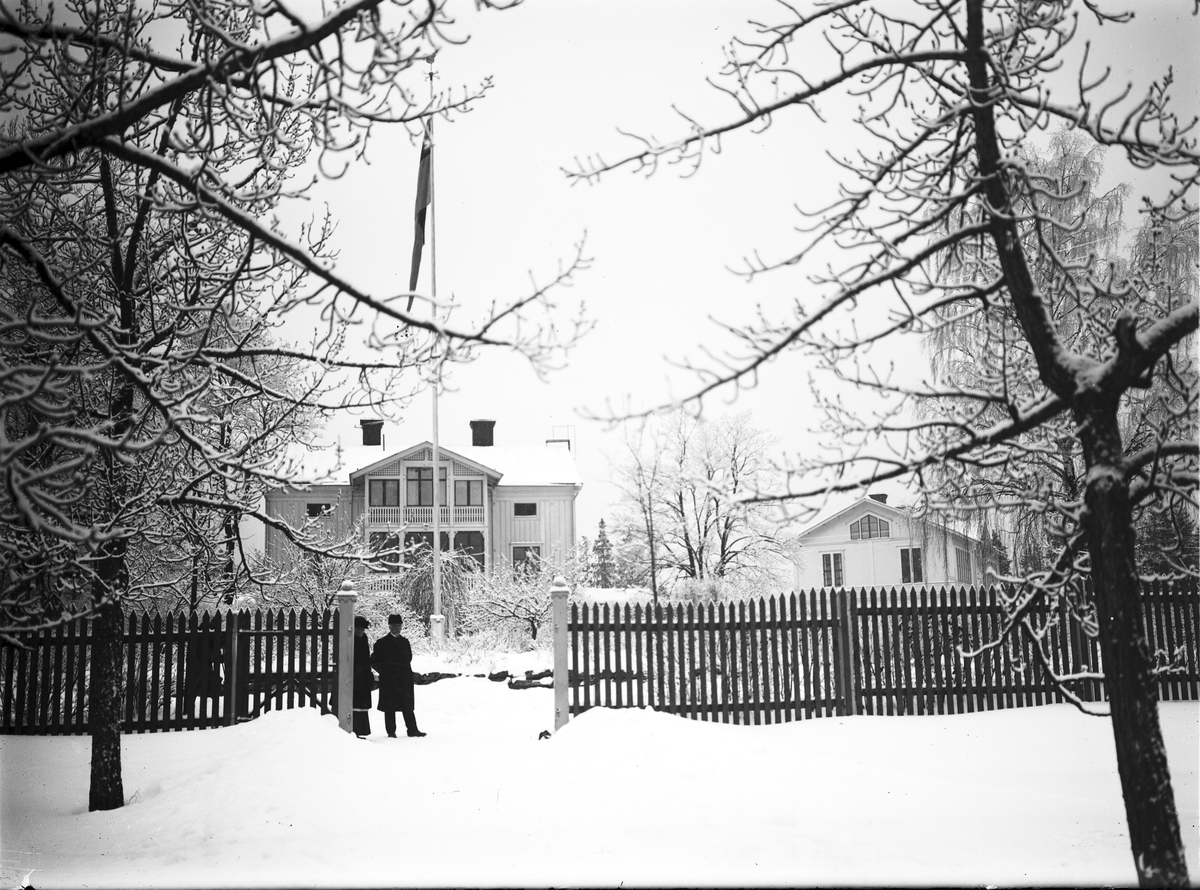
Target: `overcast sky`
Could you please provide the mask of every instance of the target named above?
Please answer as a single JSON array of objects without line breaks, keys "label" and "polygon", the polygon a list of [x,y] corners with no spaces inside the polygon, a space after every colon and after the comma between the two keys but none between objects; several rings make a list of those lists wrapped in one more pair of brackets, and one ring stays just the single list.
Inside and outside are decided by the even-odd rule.
[{"label": "overcast sky", "polygon": [[[796,245],[794,202],[811,207],[834,196],[838,173],[823,153],[853,148],[854,132],[838,123],[838,108],[824,108],[832,122],[823,126],[806,110],[780,116],[766,133],[736,133],[688,179],[667,167],[650,179],[618,171],[595,185],[571,185],[560,169],[591,153],[613,160],[636,146],[616,129],[669,139],[685,132],[671,105],[710,125],[733,118],[737,108],[704,82],[721,68],[723,46],[753,18],[776,20],[779,7],[762,1],[533,0],[512,11],[473,13],[465,5],[457,36],[471,35],[466,46],[447,48],[437,59],[438,86],[459,88],[492,76],[495,86],[471,113],[437,125],[436,198],[438,293],[470,310],[527,293],[531,274],[541,282],[551,277],[586,231],[591,266],[564,295],[568,308],[583,300],[595,328],[570,357],[568,366],[542,383],[518,357],[490,351],[471,366],[454,369],[440,404],[441,439],[446,446],[469,441],[469,419],[495,419],[497,444],[535,444],[572,426],[584,488],[578,502],[578,531],[592,538],[599,518],[613,518],[608,456],[620,454],[619,436],[579,415],[627,405],[641,410],[687,392],[694,378],[672,369],[669,360],[698,356],[701,344],[718,350],[728,342],[712,319],[735,323],[750,319],[760,304],[775,313],[808,291],[803,269],[778,272],[749,284],[726,270],[757,249],[767,258],[781,256]],[[400,293],[407,285],[418,147],[402,137],[377,138],[368,159],[316,193],[334,212],[340,271],[357,284],[379,294]],[[1120,40],[1111,59],[1117,81],[1160,74],[1173,63],[1192,109],[1198,109],[1196,51],[1200,28],[1187,3],[1139,0],[1137,27],[1103,30],[1104,41]],[[755,391],[706,403],[705,412],[752,410],[754,423],[777,438],[781,451],[794,453],[812,445],[806,431],[816,423],[801,362],[774,362]],[[397,449],[430,436],[430,400],[424,394],[387,438]],[[419,289],[428,289],[427,258]]]}]

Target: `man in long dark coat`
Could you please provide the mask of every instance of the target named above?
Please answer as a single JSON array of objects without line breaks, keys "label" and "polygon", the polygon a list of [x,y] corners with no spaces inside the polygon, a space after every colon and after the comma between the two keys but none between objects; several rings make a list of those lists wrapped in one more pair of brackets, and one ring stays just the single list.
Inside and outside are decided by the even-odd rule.
[{"label": "man in long dark coat", "polygon": [[371,647],[366,632],[369,625],[369,620],[362,616],[355,616],[353,667],[353,696],[352,700],[353,732],[361,739],[371,734],[369,715],[373,686],[373,674],[371,666]]},{"label": "man in long dark coat", "polygon": [[377,706],[385,715],[385,727],[389,738],[396,737],[396,711],[402,711],[408,737],[422,737],[427,734],[418,729],[414,712],[414,686],[411,665],[411,647],[408,640],[401,635],[403,620],[402,616],[393,614],[388,617],[389,634],[376,641],[370,665],[379,673],[379,692]]}]

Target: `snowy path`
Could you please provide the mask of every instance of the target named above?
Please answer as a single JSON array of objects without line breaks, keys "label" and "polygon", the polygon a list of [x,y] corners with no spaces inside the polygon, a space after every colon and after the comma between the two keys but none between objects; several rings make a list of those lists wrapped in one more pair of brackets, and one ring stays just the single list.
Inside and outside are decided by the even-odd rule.
[{"label": "snowy path", "polygon": [[[537,741],[538,731],[552,728],[549,690],[512,691],[483,679],[459,678],[417,688],[418,717],[428,739],[382,739],[382,715],[373,711],[371,741],[353,739],[311,710],[275,713],[235,729],[124,737],[125,789],[133,804],[112,813],[87,814],[87,739],[0,737],[0,834],[4,849],[32,853],[37,888],[65,887],[683,884],[1133,884],[1109,723],[1061,706],[946,717],[828,719],[758,728],[702,724],[648,712],[593,710],[551,740]],[[1200,877],[1198,750],[1200,746],[1200,704],[1168,703],[1161,707],[1192,877]]]}]

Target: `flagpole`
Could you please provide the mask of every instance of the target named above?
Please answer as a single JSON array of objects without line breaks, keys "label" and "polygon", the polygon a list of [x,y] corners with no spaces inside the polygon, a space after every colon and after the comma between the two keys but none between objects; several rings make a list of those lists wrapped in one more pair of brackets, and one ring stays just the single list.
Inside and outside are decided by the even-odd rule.
[{"label": "flagpole", "polygon": [[[430,637],[439,643],[445,640],[445,621],[442,613],[441,562],[441,501],[449,498],[442,496],[440,464],[438,409],[438,395],[441,377],[441,358],[434,354],[434,376],[432,384],[432,435],[433,479],[433,541],[432,578],[433,612],[430,618]],[[436,243],[435,158],[433,129],[431,118],[429,123],[430,147],[429,161],[430,267],[430,286],[433,315],[436,321],[437,311]],[[429,56],[430,99],[433,100],[434,55]]]}]

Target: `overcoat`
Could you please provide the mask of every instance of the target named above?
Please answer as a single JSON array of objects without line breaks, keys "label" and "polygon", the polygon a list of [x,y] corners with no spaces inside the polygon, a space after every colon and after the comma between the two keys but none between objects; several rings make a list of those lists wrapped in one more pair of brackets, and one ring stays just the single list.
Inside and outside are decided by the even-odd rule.
[{"label": "overcoat", "polygon": [[377,709],[383,711],[412,711],[414,707],[414,686],[411,665],[412,654],[409,642],[404,636],[395,637],[389,634],[376,641],[370,665],[379,673],[379,691]]},{"label": "overcoat", "polygon": [[373,678],[371,666],[371,648],[369,639],[364,635],[354,637],[353,704],[353,708],[357,709],[370,708]]}]

